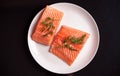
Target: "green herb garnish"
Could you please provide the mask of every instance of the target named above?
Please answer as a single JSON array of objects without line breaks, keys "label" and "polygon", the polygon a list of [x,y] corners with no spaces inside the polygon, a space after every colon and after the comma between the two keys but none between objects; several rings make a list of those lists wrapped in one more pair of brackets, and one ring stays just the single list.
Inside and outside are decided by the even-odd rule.
[{"label": "green herb garnish", "polygon": [[[81,44],[84,39],[86,37],[86,34],[82,35],[81,38],[76,38],[76,37],[68,36],[64,41],[66,40],[66,41],[70,41],[72,44]],[[66,39],[67,39],[67,40]],[[64,42],[63,43],[64,43]]]},{"label": "green herb garnish", "polygon": [[56,48],[63,48],[63,46],[59,46]]},{"label": "green herb garnish", "polygon": [[86,36],[86,34],[85,34],[81,36],[82,37],[78,39],[76,43],[79,44],[81,44]]},{"label": "green herb garnish", "polygon": [[47,26],[48,23],[46,21],[42,21],[44,22],[42,22],[40,23]]},{"label": "green herb garnish", "polygon": [[70,49],[68,50],[77,51],[77,50],[72,47],[67,43],[65,43],[61,46],[56,47],[59,48],[65,48],[63,47]]},{"label": "green herb garnish", "polygon": [[53,20],[49,17],[48,16],[45,20],[46,22],[50,20]]},{"label": "green herb garnish", "polygon": [[51,31],[48,33],[52,35],[53,33],[53,31]]},{"label": "green herb garnish", "polygon": [[63,43],[66,43],[67,41],[67,39],[64,39]]},{"label": "green herb garnish", "polygon": [[70,38],[71,43],[76,43],[81,39],[73,37],[72,38],[71,40]]},{"label": "green herb garnish", "polygon": [[41,30],[43,32],[45,30],[44,26]]},{"label": "green herb garnish", "polygon": [[50,31],[44,35],[42,36],[48,36],[50,33],[52,36],[53,32],[54,31]]},{"label": "green herb garnish", "polygon": [[42,36],[46,37],[48,36],[48,33]]},{"label": "green herb garnish", "polygon": [[65,47],[73,51],[78,51],[69,45],[70,44],[65,43],[64,46]]},{"label": "green herb garnish", "polygon": [[69,49],[73,51],[78,51],[72,47],[69,47]]},{"label": "green herb garnish", "polygon": [[52,36],[53,32],[52,30],[55,28],[53,24],[54,19],[53,19],[49,17],[48,17],[44,20],[46,21],[41,22],[42,25],[46,25],[42,28],[42,33],[45,29],[49,31],[47,34],[43,35],[44,36],[48,36],[46,35],[51,34]]},{"label": "green herb garnish", "polygon": [[78,51],[76,49],[69,45],[72,44],[81,44],[86,36],[86,34],[83,35],[79,38],[78,38],[72,36],[68,36],[68,37],[64,39],[63,44],[64,45],[59,47],[61,48],[65,47],[68,48],[73,51]]},{"label": "green herb garnish", "polygon": [[66,43],[63,45],[68,48],[70,47],[70,45]]},{"label": "green herb garnish", "polygon": [[74,37],[71,36],[68,36],[67,39],[70,40]]},{"label": "green herb garnish", "polygon": [[49,25],[49,30],[52,30],[53,26],[53,22],[51,22],[47,25]]},{"label": "green herb garnish", "polygon": [[84,35],[83,34],[81,38],[80,38],[82,42],[86,36],[86,34],[85,34]]}]

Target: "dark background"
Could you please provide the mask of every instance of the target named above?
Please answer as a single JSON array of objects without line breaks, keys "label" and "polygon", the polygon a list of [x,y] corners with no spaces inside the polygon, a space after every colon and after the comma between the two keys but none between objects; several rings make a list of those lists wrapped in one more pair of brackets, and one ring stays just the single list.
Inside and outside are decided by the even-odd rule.
[{"label": "dark background", "polygon": [[47,5],[52,4],[58,2],[70,2],[78,5],[82,7],[88,11],[94,18],[98,26],[100,33],[100,43],[98,51],[95,57],[89,65],[83,69],[73,74],[75,76],[120,76],[120,28],[120,1],[118,0],[48,0],[50,1],[44,0],[0,0],[0,76],[68,76],[66,75],[61,75],[52,73],[44,69],[36,63],[32,56],[31,56],[27,43],[27,35],[28,29],[33,18],[39,11]]}]

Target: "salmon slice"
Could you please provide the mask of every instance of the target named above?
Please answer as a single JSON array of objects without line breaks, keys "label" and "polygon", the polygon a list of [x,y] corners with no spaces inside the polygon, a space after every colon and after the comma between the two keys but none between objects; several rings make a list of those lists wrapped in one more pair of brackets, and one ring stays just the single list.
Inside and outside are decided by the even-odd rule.
[{"label": "salmon slice", "polygon": [[63,16],[63,12],[59,11],[59,10],[54,8],[50,6],[46,6],[46,7],[43,12],[40,18],[37,23],[35,30],[32,35],[32,39],[37,42],[42,44],[49,45],[50,45],[52,41],[58,27],[60,23]]},{"label": "salmon slice", "polygon": [[87,33],[73,28],[66,26],[62,26],[60,30],[57,34],[51,46],[50,51],[52,53],[61,59],[69,65],[71,65],[74,61],[83,47],[89,37],[90,34]]}]

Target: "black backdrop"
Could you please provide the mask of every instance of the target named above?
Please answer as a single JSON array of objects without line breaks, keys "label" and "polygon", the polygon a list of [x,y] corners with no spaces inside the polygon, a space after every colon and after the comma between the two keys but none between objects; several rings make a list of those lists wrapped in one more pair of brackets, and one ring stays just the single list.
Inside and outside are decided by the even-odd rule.
[{"label": "black backdrop", "polygon": [[73,74],[75,76],[120,76],[120,28],[120,1],[118,0],[48,0],[50,1],[44,0],[0,0],[0,76],[68,76],[66,75],[61,75],[52,73],[44,69],[35,62],[29,51],[29,49],[27,43],[27,35],[28,29],[33,18],[39,11],[47,5],[52,4],[58,2],[70,2],[78,5],[84,8],[85,9],[93,16],[97,23],[99,28],[100,34],[100,45],[97,53],[95,57],[89,65],[83,69]]}]

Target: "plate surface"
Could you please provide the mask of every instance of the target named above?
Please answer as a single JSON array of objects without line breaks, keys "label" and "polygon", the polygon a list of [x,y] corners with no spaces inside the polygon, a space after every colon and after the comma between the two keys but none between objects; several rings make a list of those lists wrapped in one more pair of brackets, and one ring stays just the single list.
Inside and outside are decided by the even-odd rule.
[{"label": "plate surface", "polygon": [[51,5],[49,5],[60,10],[63,12],[64,12],[64,16],[62,20],[58,30],[57,31],[60,29],[61,25],[66,25],[77,29],[82,30],[86,32],[90,33],[90,37],[81,51],[74,63],[70,66],[69,66],[64,62],[60,59],[51,53],[49,51],[49,46],[44,46],[46,45],[39,44],[35,42],[31,39],[31,36],[35,27],[35,25],[40,15],[42,10],[39,12],[38,13],[34,18],[30,25],[28,33],[28,45],[31,53],[33,57],[39,65],[46,69],[46,70],[56,73],[63,74],[72,73],[82,69],[83,68],[89,64],[94,57],[97,51],[99,44],[99,31],[96,23],[91,15],[85,10],[79,6],[75,5],[76,4],[66,3],[56,3]]}]

